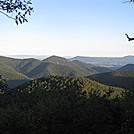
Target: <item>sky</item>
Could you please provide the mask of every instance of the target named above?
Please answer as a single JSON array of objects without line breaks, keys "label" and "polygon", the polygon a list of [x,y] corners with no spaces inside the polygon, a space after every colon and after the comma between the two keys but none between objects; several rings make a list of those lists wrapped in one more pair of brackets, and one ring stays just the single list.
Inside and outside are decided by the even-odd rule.
[{"label": "sky", "polygon": [[126,0],[32,0],[34,11],[31,16],[27,17],[29,22],[21,25],[16,25],[14,21],[8,18],[2,14],[0,14],[0,55],[44,55],[71,56],[78,56],[101,57],[120,57],[130,55],[134,55],[134,41],[128,42],[125,33],[127,33],[130,37],[134,37],[134,3],[122,3]]}]

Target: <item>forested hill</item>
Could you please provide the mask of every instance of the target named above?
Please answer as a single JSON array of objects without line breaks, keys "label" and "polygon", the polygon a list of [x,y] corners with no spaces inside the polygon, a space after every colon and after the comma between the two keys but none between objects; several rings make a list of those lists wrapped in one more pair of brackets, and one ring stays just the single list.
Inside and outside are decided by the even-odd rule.
[{"label": "forested hill", "polygon": [[10,87],[14,87],[19,85],[29,80],[30,80],[30,78],[23,74],[18,72],[12,68],[4,64],[0,63],[0,76],[1,74],[3,78],[7,80],[9,88]]},{"label": "forested hill", "polygon": [[133,94],[130,94],[130,96],[127,96],[129,92],[124,89],[120,88],[107,86],[85,78],[79,77],[70,77],[50,76],[31,81],[24,84],[14,89],[10,90],[4,90],[4,93],[0,94],[0,132],[3,134],[13,133],[30,134],[43,134],[41,133],[50,134],[67,134],[71,133],[76,134],[110,134],[117,133],[123,134],[127,132],[132,133],[134,132],[133,126],[134,118],[132,118],[134,115],[133,109],[134,105],[133,100]]},{"label": "forested hill", "polygon": [[49,76],[47,77],[41,78],[33,80],[22,85],[16,88],[15,90],[22,92],[26,92],[30,93],[36,90],[38,91],[43,90],[47,91],[56,90],[62,91],[63,90],[70,90],[78,92],[79,91],[87,94],[87,97],[89,94],[93,94],[97,96],[109,98],[111,99],[114,98],[122,97],[122,96],[125,92],[125,90],[121,88],[107,86],[94,81],[90,80],[86,78],[80,77],[69,77],[53,76]]},{"label": "forested hill", "polygon": [[93,80],[94,80],[103,84],[110,85],[108,86],[113,86],[125,88],[134,89],[134,70],[130,70],[126,71],[116,71],[104,73],[97,74],[86,77]]},{"label": "forested hill", "polygon": [[70,67],[82,73],[82,71],[84,75],[88,74],[88,73],[92,74],[104,72],[110,72],[111,70],[107,68],[93,65],[94,64],[88,64],[77,60],[71,61],[62,57],[54,56],[52,56],[42,61],[47,62],[54,63],[56,64],[65,66]]},{"label": "forested hill", "polygon": [[116,70],[119,71],[125,71],[130,70],[134,70],[134,64],[128,64]]}]

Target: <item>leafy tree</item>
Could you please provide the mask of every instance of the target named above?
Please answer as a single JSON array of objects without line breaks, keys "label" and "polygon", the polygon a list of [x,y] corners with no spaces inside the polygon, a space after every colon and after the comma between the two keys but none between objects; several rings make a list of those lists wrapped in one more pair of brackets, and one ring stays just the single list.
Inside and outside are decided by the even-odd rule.
[{"label": "leafy tree", "polygon": [[32,2],[30,1],[32,0],[0,0],[0,13],[8,17],[9,18],[13,19],[13,21],[14,19],[17,25],[20,23],[21,24],[25,22],[27,22],[26,16],[27,17],[29,15],[31,15],[32,10],[33,12],[33,7],[31,7]]},{"label": "leafy tree", "polygon": [[5,78],[4,80],[0,74],[0,94],[3,94],[5,89],[7,89],[7,84]]}]

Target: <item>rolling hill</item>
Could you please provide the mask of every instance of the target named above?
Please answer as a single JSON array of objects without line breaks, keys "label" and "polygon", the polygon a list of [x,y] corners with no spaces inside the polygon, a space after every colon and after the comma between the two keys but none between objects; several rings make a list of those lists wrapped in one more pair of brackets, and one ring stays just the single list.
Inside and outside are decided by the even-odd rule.
[{"label": "rolling hill", "polygon": [[110,72],[111,70],[107,68],[93,65],[94,64],[87,64],[83,62],[81,62],[77,60],[71,61],[62,57],[54,56],[52,56],[48,58],[42,61],[45,62],[49,62],[54,63],[56,64],[65,66],[70,67],[78,71],[79,73],[80,71],[82,75],[83,72],[83,76],[86,75],[90,74],[89,75],[97,73],[106,72]]},{"label": "rolling hill", "polygon": [[76,70],[73,68],[65,66],[52,63],[48,62],[43,62],[45,63],[42,63],[28,73],[27,74],[28,77],[34,78],[38,78],[46,76],[52,76],[56,75],[63,76],[82,76],[84,75],[83,72],[81,72],[77,70]]},{"label": "rolling hill", "polygon": [[[4,75],[4,78],[7,79],[9,84],[11,85],[11,83],[16,83],[16,81],[14,80],[23,80],[22,76],[25,77],[24,79],[34,78],[38,78],[46,76],[51,76],[55,75],[64,76],[87,76],[98,73],[105,72],[110,72],[111,70],[104,67],[101,67],[90,64],[88,64],[78,61],[71,61],[62,57],[54,56],[52,56],[42,61],[35,59],[32,58],[28,59],[15,59],[7,57],[0,56],[0,64],[7,66],[2,68],[9,68],[5,70],[11,70],[12,68],[12,71],[5,71],[5,75],[1,72],[0,71],[1,75]],[[19,75],[16,79],[14,78],[10,79],[6,78],[6,75],[9,75],[8,72],[12,72],[12,76],[14,72],[15,76],[17,74]]]},{"label": "rolling hill", "polygon": [[87,96],[91,94],[93,94],[97,96],[104,97],[112,99],[115,98],[122,97],[122,96],[126,91],[125,89],[116,87],[113,87],[101,84],[92,80],[86,79],[88,78],[78,77],[72,77],[54,76],[47,76],[49,77],[44,77],[37,79],[31,81],[24,84],[23,84],[15,89],[16,91],[23,92],[29,92],[45,90],[46,91],[56,91],[69,90],[73,91],[73,90],[77,92],[82,91],[80,92],[86,93]]},{"label": "rolling hill", "polygon": [[76,60],[72,62],[74,63],[78,66],[82,68],[83,71],[85,71],[93,73],[93,74],[105,72],[111,72],[111,70],[107,68],[99,66],[96,66],[92,64],[89,64]]},{"label": "rolling hill", "polygon": [[31,79],[29,78],[25,75],[16,71],[10,67],[4,64],[0,63],[0,76],[1,74],[3,78],[6,79],[9,87],[12,88],[25,82]]},{"label": "rolling hill", "polygon": [[1,62],[9,66],[13,69],[20,73],[21,73],[31,78],[37,78],[46,76],[51,75],[68,76],[86,76],[102,72],[108,72],[112,70],[102,67],[96,66],[91,64],[87,64],[79,61],[71,61],[62,57],[54,56],[49,57],[46,59],[42,61],[35,59],[32,58],[28,59],[15,59],[7,57],[3,57],[1,56],[0,58]]},{"label": "rolling hill", "polygon": [[130,70],[134,70],[134,64],[128,64],[116,70],[119,71],[125,71]]},{"label": "rolling hill", "polygon": [[90,79],[91,79],[106,85],[119,87],[132,89],[134,88],[134,70],[130,70],[126,71],[116,71],[104,73],[97,74],[86,77]]}]

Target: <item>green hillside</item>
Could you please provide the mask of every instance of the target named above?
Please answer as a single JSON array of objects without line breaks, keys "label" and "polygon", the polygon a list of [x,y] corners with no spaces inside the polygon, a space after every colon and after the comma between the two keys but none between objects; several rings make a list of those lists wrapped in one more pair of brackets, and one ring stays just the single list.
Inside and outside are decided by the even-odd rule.
[{"label": "green hillside", "polygon": [[75,60],[76,61],[71,61],[67,59],[60,57],[56,56],[52,56],[42,61],[47,62],[54,63],[58,65],[62,65],[65,66],[70,67],[78,71],[79,72],[81,72],[81,74],[84,74],[80,76],[84,76],[93,74],[103,72],[110,72],[111,70],[107,68],[103,67],[96,66],[91,64],[86,64],[86,63]]},{"label": "green hillside", "polygon": [[106,72],[110,72],[111,70],[107,68],[93,65],[91,64],[85,63],[80,61],[74,60],[73,63],[75,63],[75,64],[83,69],[83,71],[88,72],[90,72],[94,74],[99,73]]},{"label": "green hillside", "polygon": [[0,63],[0,76],[1,74],[3,78],[6,79],[9,87],[13,87],[21,84],[25,82],[30,79],[31,78],[29,78],[23,74],[20,73],[16,71],[10,67],[4,64]]},{"label": "green hillside", "polygon": [[2,56],[0,56],[0,63],[2,63],[11,67],[14,69],[15,69],[17,65],[19,65],[22,61],[22,59],[16,59]]},{"label": "green hillside", "polygon": [[134,87],[134,70],[130,70],[126,71],[115,71],[106,73],[102,73],[89,76],[87,78],[94,80],[103,84],[107,84],[106,85],[119,87],[133,89]]},{"label": "green hillside", "polygon": [[108,69],[103,67],[96,66],[89,64],[84,63],[79,61],[71,61],[67,59],[60,57],[56,56],[52,56],[42,61],[35,59],[32,58],[28,59],[15,59],[1,56],[0,59],[0,63],[4,64],[10,67],[18,72],[23,74],[29,77],[33,78],[37,78],[46,76],[51,75],[68,76],[86,76],[91,75],[97,73],[103,72],[107,72],[111,70]]},{"label": "green hillside", "polygon": [[37,78],[38,78],[46,76],[56,75],[63,76],[83,76],[83,72],[80,72],[76,70],[73,68],[65,66],[52,63],[48,62],[43,62],[45,63],[42,63],[38,66],[28,73],[27,74],[28,77]]},{"label": "green hillside", "polygon": [[25,59],[21,60],[21,63],[16,66],[15,69],[16,70],[19,72],[20,72],[26,75],[31,71],[42,63],[41,61],[36,59],[31,58],[29,59]]},{"label": "green hillside", "polygon": [[2,63],[9,66],[17,71],[21,73],[26,74],[36,67],[40,64],[43,63],[39,60],[31,58],[27,59],[17,59],[6,57],[4,57],[0,56],[0,63]]},{"label": "green hillside", "polygon": [[60,65],[67,66],[74,68],[78,68],[79,70],[79,67],[77,66],[71,61],[65,58],[57,56],[51,56],[42,61],[44,62],[48,62]]}]

